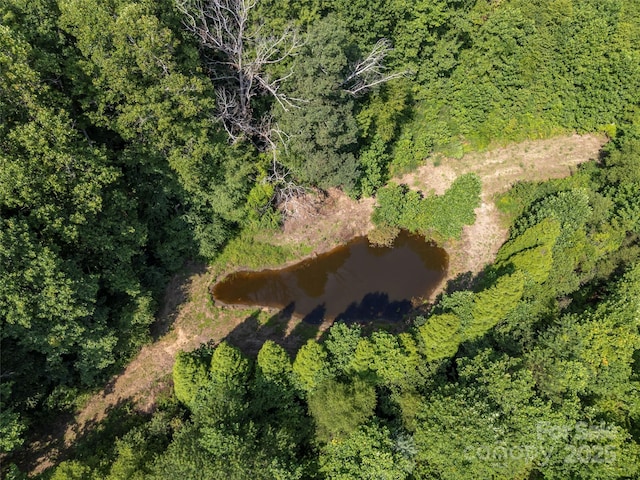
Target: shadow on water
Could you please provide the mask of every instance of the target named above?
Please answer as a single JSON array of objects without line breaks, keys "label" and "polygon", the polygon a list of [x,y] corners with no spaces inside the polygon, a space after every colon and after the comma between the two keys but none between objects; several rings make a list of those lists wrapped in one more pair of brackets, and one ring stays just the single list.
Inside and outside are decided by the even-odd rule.
[{"label": "shadow on water", "polygon": [[364,296],[360,302],[354,302],[336,316],[327,317],[325,304],[319,304],[306,315],[302,317],[295,315],[295,303],[293,302],[267,317],[262,309],[256,309],[231,331],[227,335],[224,340],[240,349],[245,355],[255,356],[266,341],[270,340],[280,345],[293,356],[310,339],[317,339],[334,322],[356,323],[375,329],[379,327],[386,329],[395,324],[394,330],[404,330],[406,324],[400,322],[413,313],[413,306],[409,300],[391,301],[386,293],[379,292],[373,292]]},{"label": "shadow on water", "polygon": [[286,306],[275,314],[270,317],[267,321],[265,325],[267,327],[276,325],[285,322],[289,322],[292,318],[295,311],[295,302],[291,302]]},{"label": "shadow on water", "polygon": [[302,318],[302,322],[313,325],[318,325],[322,324],[325,319],[326,309],[325,305],[326,304],[322,303],[309,312],[307,315]]},{"label": "shadow on water", "polygon": [[349,305],[345,311],[336,316],[335,321],[342,321],[346,323],[374,321],[374,320],[395,321],[401,321],[412,309],[412,305],[411,301],[407,299],[403,300],[391,301],[386,293],[380,292],[373,292],[365,295],[359,304],[355,302]]},{"label": "shadow on water", "polygon": [[[342,247],[283,269],[233,273],[211,288],[214,298],[224,304],[256,308],[225,339],[247,354],[256,354],[266,340],[273,340],[292,354],[310,338],[316,338],[333,320],[387,328],[403,328],[400,321],[412,314],[412,302],[430,296],[446,276],[449,258],[445,251],[419,237],[403,232],[398,237],[393,247],[372,247],[364,237],[357,238]],[[278,309],[276,313],[269,315],[266,309]]]}]

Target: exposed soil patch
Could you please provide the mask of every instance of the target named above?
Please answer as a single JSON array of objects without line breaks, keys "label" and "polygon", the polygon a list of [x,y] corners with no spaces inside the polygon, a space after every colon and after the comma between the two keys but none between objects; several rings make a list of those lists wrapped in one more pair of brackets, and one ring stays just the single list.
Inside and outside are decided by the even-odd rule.
[{"label": "exposed soil patch", "polygon": [[273,240],[276,243],[287,243],[312,245],[315,253],[325,252],[357,236],[364,236],[373,226],[370,219],[375,202],[374,198],[365,198],[358,200],[354,200],[338,189],[330,189],[325,197],[313,192],[297,200],[297,204],[289,206],[294,210],[294,214],[287,219],[280,234],[276,235]]},{"label": "exposed soil patch", "polygon": [[[207,291],[217,273],[193,264],[184,275],[178,276],[170,283],[158,322],[153,331],[155,342],[143,348],[132,362],[102,390],[94,395],[76,414],[74,420],[42,429],[48,433],[32,443],[25,466],[34,475],[58,463],[76,438],[103,420],[111,408],[125,401],[132,402],[140,412],[152,412],[158,395],[171,387],[171,369],[178,351],[195,349],[202,343],[227,339],[247,353],[256,353],[266,339],[274,339],[292,354],[309,338],[319,337],[329,324],[309,325],[283,311],[260,309],[233,310],[215,307]],[[477,273],[492,260],[508,233],[494,204],[495,194],[506,191],[517,180],[541,180],[569,175],[578,164],[595,158],[606,139],[595,135],[572,135],[545,140],[529,141],[482,153],[467,154],[463,159],[429,159],[417,171],[396,180],[423,191],[442,194],[458,175],[469,172],[476,172],[483,181],[482,202],[476,213],[476,223],[464,229],[462,239],[445,246],[450,254],[449,278],[468,272]],[[375,203],[374,199],[353,200],[338,190],[331,190],[325,198],[310,195],[299,200],[295,215],[287,220],[282,231],[271,239],[276,244],[310,244],[316,253],[326,251],[356,236],[366,234],[372,227],[370,220]]]},{"label": "exposed soil patch", "polygon": [[398,183],[404,183],[413,188],[428,192],[443,193],[459,175],[471,172],[477,173],[482,181],[481,205],[476,209],[476,222],[472,225],[464,228],[461,240],[457,242],[450,242],[446,247],[450,255],[450,279],[464,272],[478,273],[489,263],[493,261],[498,250],[508,236],[508,231],[494,202],[496,194],[506,192],[516,181],[539,181],[567,176],[574,172],[577,165],[596,158],[606,140],[604,136],[576,134],[543,140],[528,141],[485,152],[467,154],[461,159],[431,159],[416,171],[397,179]]}]

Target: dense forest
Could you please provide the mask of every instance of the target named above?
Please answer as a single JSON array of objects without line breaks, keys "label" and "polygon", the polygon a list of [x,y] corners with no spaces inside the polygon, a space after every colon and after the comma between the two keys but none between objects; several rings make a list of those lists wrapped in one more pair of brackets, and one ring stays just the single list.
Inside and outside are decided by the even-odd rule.
[{"label": "dense forest", "polygon": [[557,478],[640,478],[640,0],[349,0],[0,0],[0,450],[3,477],[27,478],[17,465],[33,428],[46,419],[74,409],[78,398],[102,385],[151,340],[150,332],[166,282],[190,259],[213,261],[230,241],[281,225],[289,200],[305,191],[339,188],[354,198],[376,195],[375,225],[386,237],[403,228],[439,241],[456,237],[472,221],[481,185],[475,175],[461,176],[442,197],[423,196],[389,179],[419,166],[430,154],[455,159],[466,153],[510,142],[572,132],[602,132],[610,138],[597,162],[586,163],[572,177],[540,183],[520,183],[496,201],[511,223],[510,237],[471,288],[447,291],[402,333],[364,332],[357,325],[335,324],[322,341],[310,340],[292,357],[276,343],[265,342],[256,358],[249,358],[225,341],[179,355],[173,370],[174,392],[149,416],[123,414],[118,435],[94,439],[41,478],[63,479],[362,478],[380,479]]}]

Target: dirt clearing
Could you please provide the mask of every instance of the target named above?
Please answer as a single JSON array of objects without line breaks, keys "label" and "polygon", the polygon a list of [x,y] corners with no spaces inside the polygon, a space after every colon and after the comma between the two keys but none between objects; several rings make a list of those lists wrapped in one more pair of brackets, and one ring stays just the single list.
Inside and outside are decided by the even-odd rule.
[{"label": "dirt clearing", "polygon": [[281,232],[272,239],[276,244],[304,244],[312,246],[315,253],[323,252],[342,244],[355,237],[365,235],[372,229],[371,216],[375,203],[375,199],[369,198],[354,200],[338,189],[330,189],[325,196],[311,194],[297,201],[297,205],[292,205],[294,213],[285,223]]}]

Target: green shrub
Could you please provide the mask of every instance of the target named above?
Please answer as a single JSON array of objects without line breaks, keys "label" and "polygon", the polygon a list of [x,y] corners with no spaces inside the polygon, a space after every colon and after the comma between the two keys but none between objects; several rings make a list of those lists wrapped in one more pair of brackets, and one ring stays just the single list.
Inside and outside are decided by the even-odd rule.
[{"label": "green shrub", "polygon": [[522,272],[517,271],[510,275],[506,275],[499,278],[495,285],[483,291],[476,294],[472,313],[473,317],[473,322],[465,327],[463,334],[466,339],[472,340],[483,335],[500,321],[505,319],[510,312],[515,309],[522,297],[524,292],[524,285],[525,277]]},{"label": "green shrub", "polygon": [[439,240],[460,238],[463,226],[472,224],[475,220],[475,210],[480,204],[481,181],[476,174],[465,174],[456,179],[443,196],[431,196],[424,198],[420,192],[410,190],[404,185],[399,185],[392,183],[378,191],[377,199],[378,203],[372,217],[373,222],[380,228],[400,228]]},{"label": "green shrub", "polygon": [[388,175],[387,170],[387,166],[389,162],[389,156],[386,151],[386,147],[380,137],[376,136],[369,148],[363,151],[359,159],[362,174],[359,179],[359,189],[361,194],[366,197],[372,196],[380,187],[384,185]]},{"label": "green shrub", "polygon": [[173,381],[176,398],[185,405],[190,406],[195,398],[199,389],[208,383],[209,379],[209,366],[211,359],[211,351],[206,346],[193,352],[178,352],[173,368]]},{"label": "green shrub", "polygon": [[393,244],[400,231],[401,230],[397,227],[385,224],[375,226],[372,230],[367,233],[367,237],[371,245],[382,247],[385,246],[389,247]]}]

